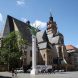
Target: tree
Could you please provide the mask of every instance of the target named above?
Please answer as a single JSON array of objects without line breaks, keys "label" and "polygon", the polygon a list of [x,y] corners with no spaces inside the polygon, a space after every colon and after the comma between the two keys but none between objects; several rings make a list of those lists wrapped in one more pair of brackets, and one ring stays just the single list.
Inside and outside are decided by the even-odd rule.
[{"label": "tree", "polygon": [[3,45],[1,49],[0,50],[0,56],[1,60],[0,58],[1,64],[7,64],[8,65],[8,69],[10,69],[11,71],[12,67],[14,68],[19,67],[20,59],[20,58],[22,54],[21,48],[22,46],[27,44],[27,40],[24,40],[21,36],[23,35],[19,33],[21,32],[12,31],[14,32],[9,33],[9,35],[5,38],[3,40]]}]

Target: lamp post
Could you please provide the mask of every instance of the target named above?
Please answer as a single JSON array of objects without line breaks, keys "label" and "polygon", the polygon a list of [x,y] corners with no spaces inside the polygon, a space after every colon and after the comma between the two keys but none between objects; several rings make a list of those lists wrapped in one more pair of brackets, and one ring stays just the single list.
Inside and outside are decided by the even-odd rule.
[{"label": "lamp post", "polygon": [[[30,21],[27,22],[27,23],[30,28],[30,31],[32,35],[32,69],[30,74],[32,75],[36,75],[38,72],[36,68],[36,34],[38,30],[38,28],[39,27],[35,28],[31,26],[30,25]],[[34,26],[36,27],[36,25]]]},{"label": "lamp post", "polygon": [[36,36],[34,35],[32,35],[32,66],[31,75],[36,75],[38,72],[36,68]]}]

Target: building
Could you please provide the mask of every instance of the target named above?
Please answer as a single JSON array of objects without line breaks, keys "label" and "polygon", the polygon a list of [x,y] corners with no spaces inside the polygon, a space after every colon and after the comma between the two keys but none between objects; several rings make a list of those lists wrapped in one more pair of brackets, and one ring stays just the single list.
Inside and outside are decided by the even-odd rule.
[{"label": "building", "polygon": [[[37,57],[36,55],[37,59],[37,64],[40,65],[57,65],[57,66],[61,65],[65,67],[65,64],[66,66],[68,62],[67,58],[68,60],[68,54],[67,56],[66,48],[64,44],[64,37],[61,33],[57,31],[57,25],[55,21],[54,21],[52,16],[50,16],[49,21],[47,23],[47,28],[44,32],[42,31],[38,31],[36,35],[37,41]],[[30,29],[34,29],[34,28],[30,26],[30,22],[29,21],[26,23],[23,22],[13,17],[8,15],[7,18],[3,34],[3,38],[7,38],[5,37],[10,33],[14,31],[18,31],[22,34],[19,36],[23,39],[27,40],[28,42],[28,44],[27,45],[23,45],[22,48],[22,57],[21,57],[23,60],[23,65],[26,66],[30,65],[32,61],[32,44],[31,46],[32,40],[32,34]],[[17,39],[18,41],[18,38]]]},{"label": "building", "polygon": [[[18,32],[16,31],[20,32],[20,37],[25,40],[27,40],[28,44],[24,45],[20,47],[22,51],[22,56],[19,58],[23,60],[23,66],[26,66],[31,64],[31,60],[32,56],[31,57],[32,49],[31,45],[32,41],[32,37],[31,39],[32,36],[29,28],[28,23],[25,23],[13,17],[8,15],[6,21],[4,30],[3,34],[3,38],[6,38],[9,34],[10,33],[14,31]],[[19,39],[18,37],[17,40]],[[19,47],[19,44],[18,45]]]},{"label": "building", "polygon": [[71,45],[66,45],[66,49],[68,54],[68,58],[69,68],[71,70],[78,70],[78,49],[75,47]]},{"label": "building", "polygon": [[39,56],[38,59],[38,64],[49,65],[58,65],[56,66],[60,65],[64,65],[64,67],[67,63],[67,58],[68,58],[65,45],[64,44],[64,37],[61,33],[57,31],[57,25],[55,21],[54,21],[52,16],[51,15],[47,24],[47,29],[43,32],[41,31],[37,32],[37,41],[39,53],[38,56]]}]

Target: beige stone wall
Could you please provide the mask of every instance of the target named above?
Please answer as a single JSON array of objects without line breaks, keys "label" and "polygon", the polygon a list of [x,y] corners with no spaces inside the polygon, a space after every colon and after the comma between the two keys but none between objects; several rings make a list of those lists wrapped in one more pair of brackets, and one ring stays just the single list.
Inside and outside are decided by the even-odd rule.
[{"label": "beige stone wall", "polygon": [[29,65],[32,60],[32,57],[30,56],[30,52],[32,52],[32,47],[30,46],[26,46],[29,48],[26,49],[27,53],[27,65]]},{"label": "beige stone wall", "polygon": [[[28,65],[29,65],[32,60],[32,57],[30,56],[30,52],[32,52],[32,48],[31,45],[24,45],[27,47],[24,49],[23,56],[23,64]],[[15,31],[19,31],[18,27],[17,26],[17,25],[13,19],[14,27]],[[20,37],[20,36],[19,34],[18,41]],[[19,44],[18,45],[19,47]]]},{"label": "beige stone wall", "polygon": [[38,54],[39,54],[38,59],[38,63],[41,64],[45,65],[45,61],[47,61],[47,50],[45,49],[41,50],[40,50]]},{"label": "beige stone wall", "polygon": [[54,50],[50,49],[44,49],[39,51],[41,52],[37,54],[39,54],[38,58],[40,58],[38,60],[40,65],[41,64],[48,65],[52,65],[53,61],[53,58],[56,57],[56,54],[54,54]]},{"label": "beige stone wall", "polygon": [[32,51],[31,50],[31,46],[27,45],[26,46],[24,50],[22,50],[22,53],[23,65],[30,65],[30,64],[32,60],[32,56],[31,58],[30,54]]},{"label": "beige stone wall", "polygon": [[68,64],[69,59],[68,57],[68,53],[67,53],[65,45],[63,47],[64,51],[63,54],[64,52],[64,57]]},{"label": "beige stone wall", "polygon": [[66,58],[67,60],[68,56],[65,45],[56,45],[57,55],[58,57],[62,58]]},{"label": "beige stone wall", "polygon": [[47,63],[48,65],[52,65],[53,61],[53,53],[51,49],[47,49]]}]

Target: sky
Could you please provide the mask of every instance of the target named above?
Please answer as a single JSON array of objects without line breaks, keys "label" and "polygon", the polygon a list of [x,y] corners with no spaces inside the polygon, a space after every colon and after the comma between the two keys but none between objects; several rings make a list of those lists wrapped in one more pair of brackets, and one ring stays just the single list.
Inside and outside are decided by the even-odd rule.
[{"label": "sky", "polygon": [[58,31],[62,33],[64,35],[64,39],[65,45],[72,45],[78,47],[78,0],[0,0],[0,33],[2,33],[4,28],[7,16],[8,15],[10,15],[22,21],[26,22],[28,19],[31,23],[31,25],[37,26],[42,30],[44,30],[46,27],[46,23],[47,23],[49,19],[50,13],[51,12],[54,19],[54,21],[56,21],[58,29]]}]

